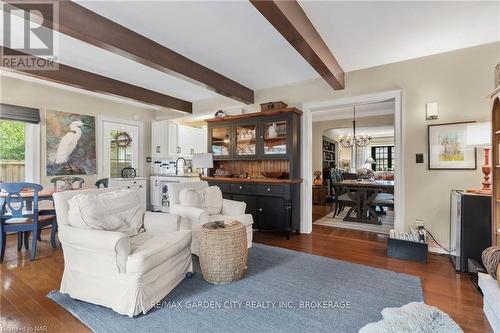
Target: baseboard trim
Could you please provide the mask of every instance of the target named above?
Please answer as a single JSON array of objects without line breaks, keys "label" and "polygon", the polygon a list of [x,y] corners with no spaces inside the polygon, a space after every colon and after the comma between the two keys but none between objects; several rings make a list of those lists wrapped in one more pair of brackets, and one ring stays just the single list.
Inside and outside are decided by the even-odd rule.
[{"label": "baseboard trim", "polygon": [[430,247],[429,245],[428,250],[430,252],[440,254],[448,254],[448,252],[443,249],[439,247]]}]

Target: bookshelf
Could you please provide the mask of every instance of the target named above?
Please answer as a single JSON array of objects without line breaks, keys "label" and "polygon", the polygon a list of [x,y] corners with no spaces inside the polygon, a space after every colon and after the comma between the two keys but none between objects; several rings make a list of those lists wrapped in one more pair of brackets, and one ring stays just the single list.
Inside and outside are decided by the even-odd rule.
[{"label": "bookshelf", "polygon": [[500,87],[498,87],[491,95],[492,125],[492,164],[495,166],[492,171],[492,184],[493,190],[492,201],[492,233],[493,237],[492,241],[493,245],[500,246]]},{"label": "bookshelf", "polygon": [[322,146],[322,147],[323,169],[331,167],[331,163],[334,163],[336,166],[336,143],[331,139],[323,135]]}]

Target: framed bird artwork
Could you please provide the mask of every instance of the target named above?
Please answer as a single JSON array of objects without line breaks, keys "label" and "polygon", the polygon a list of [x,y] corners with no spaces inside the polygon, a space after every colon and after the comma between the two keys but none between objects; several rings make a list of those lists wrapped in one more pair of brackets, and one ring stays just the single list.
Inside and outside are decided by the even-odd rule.
[{"label": "framed bird artwork", "polygon": [[93,116],[70,113],[57,111],[46,110],[46,170],[48,176],[57,175],[89,175],[96,174],[96,148],[95,117]]}]

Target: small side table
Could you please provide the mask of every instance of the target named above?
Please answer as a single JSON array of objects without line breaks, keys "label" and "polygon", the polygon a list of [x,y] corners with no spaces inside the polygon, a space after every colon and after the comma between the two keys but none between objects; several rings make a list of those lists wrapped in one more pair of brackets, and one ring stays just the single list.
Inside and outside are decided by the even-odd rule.
[{"label": "small side table", "polygon": [[201,269],[204,279],[208,282],[216,284],[224,284],[236,281],[242,278],[246,271],[247,258],[248,252],[246,234],[246,228],[242,223],[238,222],[220,227],[214,222],[210,222],[202,225],[200,229],[200,246],[199,257]]},{"label": "small side table", "polygon": [[328,187],[324,185],[314,185],[312,186],[313,198],[313,204],[319,205],[323,205],[326,201],[328,194]]}]

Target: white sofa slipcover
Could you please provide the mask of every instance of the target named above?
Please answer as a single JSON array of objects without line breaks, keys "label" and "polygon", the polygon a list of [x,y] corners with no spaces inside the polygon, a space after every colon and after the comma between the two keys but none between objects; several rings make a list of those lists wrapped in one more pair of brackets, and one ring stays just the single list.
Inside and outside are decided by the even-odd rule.
[{"label": "white sofa slipcover", "polygon": [[64,271],[59,291],[69,294],[73,298],[108,307],[121,314],[132,316],[149,311],[155,304],[160,301],[179,283],[183,280],[187,273],[193,271],[190,247],[192,234],[187,230],[180,231],[180,217],[173,215],[148,212],[144,214],[144,232],[132,237],[120,232],[78,228],[69,225],[68,208],[68,200],[78,194],[111,192],[117,189],[94,189],[90,190],[69,191],[53,193],[59,229],[59,238],[64,252]]},{"label": "white sofa slipcover", "polygon": [[195,190],[199,190],[208,188],[208,182],[203,181],[195,182],[172,183],[168,185],[168,190],[170,201],[170,213],[182,216],[181,223],[181,229],[187,229],[192,231],[192,237],[191,250],[193,254],[199,255],[199,233],[201,225],[208,222],[217,221],[225,221],[238,220],[246,226],[247,240],[248,249],[252,246],[252,240],[253,236],[252,229],[253,219],[251,214],[245,214],[246,207],[246,203],[232,200],[223,199],[222,209],[220,214],[210,215],[204,210],[200,208],[190,207],[185,207],[180,205],[179,194],[182,189],[187,188]]},{"label": "white sofa slipcover", "polygon": [[488,274],[478,273],[478,283],[480,288],[484,295],[483,300],[483,310],[492,328],[494,333],[500,333],[500,287],[497,282]]}]

